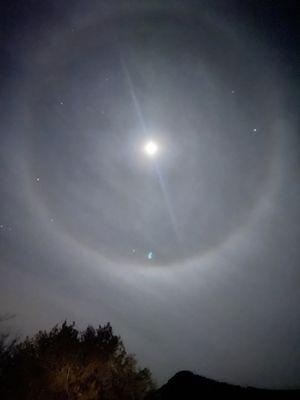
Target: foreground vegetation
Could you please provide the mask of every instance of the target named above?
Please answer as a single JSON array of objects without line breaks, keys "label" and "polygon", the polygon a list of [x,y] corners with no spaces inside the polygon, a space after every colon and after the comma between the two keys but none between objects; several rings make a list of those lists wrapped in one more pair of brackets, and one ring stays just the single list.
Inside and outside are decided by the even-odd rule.
[{"label": "foreground vegetation", "polygon": [[46,400],[94,400],[98,399],[113,400],[136,400],[145,399],[152,389],[153,385],[149,369],[139,369],[133,356],[127,354],[124,346],[119,336],[114,335],[110,324],[97,328],[89,327],[81,332],[76,329],[74,323],[69,324],[65,322],[60,326],[55,326],[51,331],[41,331],[31,338],[26,338],[23,342],[10,341],[7,336],[2,335],[0,341],[0,398],[4,400],[31,400],[35,399]]},{"label": "foreground vegetation", "polygon": [[267,398],[278,399],[300,398],[300,390],[286,390],[276,391],[242,387],[219,382],[196,375],[188,371],[180,371],[158,390],[154,390],[154,386],[148,369],[139,369],[133,356],[128,354],[119,336],[114,335],[110,324],[98,328],[88,327],[83,331],[77,331],[74,323],[70,324],[64,322],[61,326],[55,326],[51,331],[41,331],[34,336],[23,341],[10,340],[8,335],[0,334],[0,400],[7,400],[178,400],[197,400],[201,398],[235,398],[248,399]]}]

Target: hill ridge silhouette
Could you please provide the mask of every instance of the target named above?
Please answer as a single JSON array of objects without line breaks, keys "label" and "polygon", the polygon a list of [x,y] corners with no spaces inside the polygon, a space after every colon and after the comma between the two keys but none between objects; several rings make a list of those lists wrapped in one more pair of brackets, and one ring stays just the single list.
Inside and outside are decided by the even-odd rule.
[{"label": "hill ridge silhouette", "polygon": [[287,389],[281,389],[277,390],[273,389],[257,388],[249,386],[241,386],[220,381],[218,381],[199,375],[187,370],[183,370],[178,372],[156,391],[150,399],[157,400],[175,400],[179,399],[183,400],[199,400],[208,396],[223,395],[234,396],[245,399],[264,398],[300,398],[300,390],[296,389],[289,390]]}]

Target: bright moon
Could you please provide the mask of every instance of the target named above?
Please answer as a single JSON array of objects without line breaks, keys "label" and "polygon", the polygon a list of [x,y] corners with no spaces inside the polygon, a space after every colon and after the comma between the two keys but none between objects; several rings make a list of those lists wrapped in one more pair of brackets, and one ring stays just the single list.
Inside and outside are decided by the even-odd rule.
[{"label": "bright moon", "polygon": [[146,142],[143,149],[145,154],[149,156],[150,157],[152,157],[156,155],[158,151],[158,144],[156,142],[152,141],[147,141],[149,142]]}]

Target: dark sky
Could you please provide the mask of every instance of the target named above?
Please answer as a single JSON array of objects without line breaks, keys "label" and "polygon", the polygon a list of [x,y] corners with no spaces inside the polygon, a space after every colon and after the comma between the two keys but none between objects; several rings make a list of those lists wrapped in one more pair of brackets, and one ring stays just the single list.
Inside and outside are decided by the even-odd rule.
[{"label": "dark sky", "polygon": [[[10,328],[25,335],[67,319],[76,321],[80,327],[109,321],[124,340],[128,350],[135,353],[141,365],[149,367],[160,384],[178,370],[187,369],[211,378],[255,386],[286,387],[300,384],[300,184],[299,96],[299,31],[297,27],[297,1],[96,1],[2,0],[0,7],[0,288],[1,313],[16,314]],[[155,157],[149,157],[142,149],[149,139],[160,146]]]}]

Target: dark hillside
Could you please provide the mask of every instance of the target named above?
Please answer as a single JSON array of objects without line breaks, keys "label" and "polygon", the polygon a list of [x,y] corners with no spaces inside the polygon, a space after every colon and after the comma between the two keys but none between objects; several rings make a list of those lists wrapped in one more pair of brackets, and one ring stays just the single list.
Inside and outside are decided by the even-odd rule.
[{"label": "dark hillside", "polygon": [[210,398],[213,396],[218,396],[214,398],[235,398],[246,399],[269,398],[285,398],[300,398],[300,390],[282,390],[278,391],[272,390],[258,389],[247,387],[242,387],[212,380],[198,375],[196,375],[189,371],[180,371],[173,377],[154,394],[153,400],[196,400]]}]

